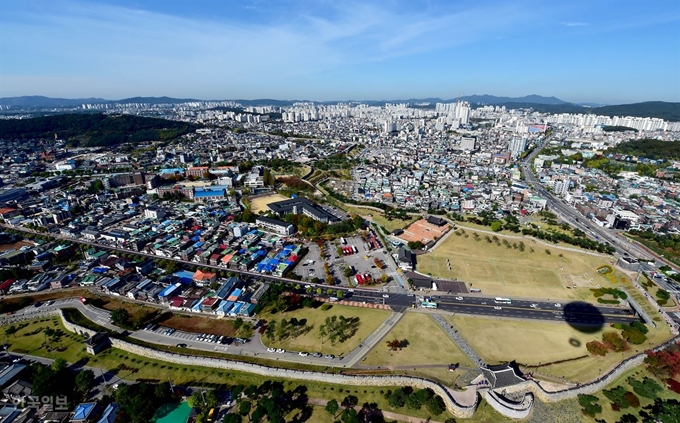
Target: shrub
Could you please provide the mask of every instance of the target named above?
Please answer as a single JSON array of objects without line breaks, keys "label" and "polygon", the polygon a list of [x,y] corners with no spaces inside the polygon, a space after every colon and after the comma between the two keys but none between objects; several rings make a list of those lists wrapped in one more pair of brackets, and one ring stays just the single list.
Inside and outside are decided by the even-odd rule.
[{"label": "shrub", "polygon": [[647,338],[645,334],[632,327],[629,327],[623,330],[622,335],[626,340],[632,344],[639,345],[645,342]]},{"label": "shrub", "polygon": [[332,305],[327,303],[325,304],[324,304],[319,308],[323,311],[327,311],[327,310],[331,309]]},{"label": "shrub", "polygon": [[630,326],[633,328],[639,331],[644,334],[647,334],[649,329],[647,327],[645,324],[639,321],[635,321],[630,324]]}]

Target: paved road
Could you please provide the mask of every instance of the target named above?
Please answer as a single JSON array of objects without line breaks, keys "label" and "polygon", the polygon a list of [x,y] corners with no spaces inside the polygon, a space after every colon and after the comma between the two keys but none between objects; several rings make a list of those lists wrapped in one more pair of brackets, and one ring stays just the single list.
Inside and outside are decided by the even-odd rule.
[{"label": "paved road", "polygon": [[633,257],[647,259],[651,258],[649,253],[635,244],[621,239],[615,231],[602,228],[579,213],[573,208],[569,206],[562,200],[558,198],[544,188],[531,169],[531,164],[543,147],[539,146],[520,163],[520,165],[525,179],[540,196],[547,199],[547,204],[551,211],[555,213],[572,226],[584,231],[589,237],[599,242],[604,242],[612,245],[620,256],[629,255]]}]

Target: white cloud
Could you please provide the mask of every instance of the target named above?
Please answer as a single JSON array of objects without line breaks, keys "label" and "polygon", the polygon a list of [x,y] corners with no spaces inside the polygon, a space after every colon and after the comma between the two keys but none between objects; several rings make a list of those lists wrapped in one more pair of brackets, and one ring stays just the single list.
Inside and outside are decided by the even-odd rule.
[{"label": "white cloud", "polygon": [[589,23],[581,22],[561,22],[561,25],[568,27],[583,27],[591,25]]}]

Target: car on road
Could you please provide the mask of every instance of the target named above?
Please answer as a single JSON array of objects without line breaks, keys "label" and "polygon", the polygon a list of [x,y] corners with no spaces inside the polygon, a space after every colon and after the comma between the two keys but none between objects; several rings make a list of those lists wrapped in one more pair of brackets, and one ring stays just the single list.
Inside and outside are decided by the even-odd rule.
[{"label": "car on road", "polygon": [[328,354],[324,357],[327,359],[334,359],[335,357],[335,356],[331,354]]},{"label": "car on road", "polygon": [[502,307],[500,306],[494,306],[494,308],[493,306],[494,310],[502,310]]},{"label": "car on road", "polygon": [[389,298],[389,294],[383,294],[382,297],[385,298]]},{"label": "car on road", "polygon": [[317,352],[312,355],[312,356],[316,358],[319,358],[323,356],[322,353],[318,352]]},{"label": "car on road", "polygon": [[558,308],[560,308],[563,306],[559,303],[555,303],[554,306]]},{"label": "car on road", "polygon": [[299,356],[306,357],[309,355],[307,352],[299,352]]},{"label": "car on road", "polygon": [[350,288],[349,290],[348,288],[348,292],[355,292],[354,289]]},{"label": "car on road", "polygon": [[406,295],[408,296],[406,297],[414,297],[414,294],[410,293]]},{"label": "car on road", "polygon": [[277,349],[273,348],[269,347],[271,348],[267,348],[267,352],[273,353],[277,351],[275,350]]},{"label": "car on road", "polygon": [[487,305],[487,302],[481,302],[482,305]]},{"label": "car on road", "polygon": [[80,297],[80,299],[81,303],[86,304],[87,304],[87,299],[84,297]]},{"label": "car on road", "polygon": [[184,343],[180,343],[176,345],[176,347],[181,348],[186,348],[187,346],[188,345]]},{"label": "car on road", "polygon": [[455,299],[459,301],[463,301],[464,300],[463,297],[459,296],[455,297]]},{"label": "car on road", "polygon": [[532,304],[531,303],[530,308],[538,308],[538,304],[534,304],[536,303]]},{"label": "car on road", "polygon": [[39,301],[35,303],[34,306],[36,308],[40,307],[40,305],[41,307],[43,303]]},{"label": "car on road", "polygon": [[48,306],[54,304],[54,300],[50,300],[46,302],[45,305]]},{"label": "car on road", "polygon": [[276,353],[281,353],[279,354],[285,353],[285,350],[280,348],[278,349],[276,349]]}]

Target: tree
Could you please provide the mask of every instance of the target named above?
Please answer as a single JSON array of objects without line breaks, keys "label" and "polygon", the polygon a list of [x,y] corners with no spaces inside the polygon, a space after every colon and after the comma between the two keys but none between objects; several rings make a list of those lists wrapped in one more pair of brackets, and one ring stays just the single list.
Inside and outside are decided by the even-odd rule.
[{"label": "tree", "polygon": [[222,423],[242,423],[242,416],[238,414],[232,413],[227,413],[222,421]]},{"label": "tree", "polygon": [[617,422],[618,423],[636,423],[639,421],[638,419],[635,415],[631,414],[623,414]]},{"label": "tree", "polygon": [[5,329],[5,334],[8,336],[12,335],[12,336],[16,337],[16,333],[18,332],[18,328],[16,326],[12,325]]},{"label": "tree", "polygon": [[439,415],[444,412],[446,408],[443,400],[440,396],[436,395],[430,398],[425,404],[428,411],[434,415]]},{"label": "tree", "polygon": [[614,404],[618,406],[623,409],[628,408],[630,405],[626,398],[627,390],[621,386],[616,387],[609,390],[603,390],[602,393]]},{"label": "tree", "polygon": [[390,350],[395,351],[399,349],[401,349],[401,341],[400,341],[397,339],[392,339],[394,340],[387,341],[387,346]]},{"label": "tree", "polygon": [[327,412],[334,417],[335,417],[335,415],[339,409],[339,407],[338,402],[334,399],[329,401],[328,401],[325,408],[326,412]]},{"label": "tree", "polygon": [[56,359],[52,363],[51,367],[54,372],[58,374],[64,370],[68,367],[68,364],[65,359],[64,359],[60,357]]},{"label": "tree", "polygon": [[545,252],[547,255],[551,255],[551,251],[549,249],[545,249]]},{"label": "tree", "polygon": [[602,335],[602,339],[605,345],[610,349],[616,352],[626,351],[628,348],[627,342],[616,332],[606,332]]},{"label": "tree", "polygon": [[602,356],[606,355],[608,351],[608,347],[603,343],[599,341],[591,341],[586,343],[586,348],[589,353],[595,355]]},{"label": "tree", "polygon": [[496,221],[498,220],[491,222],[491,230],[495,232],[498,232],[502,230],[503,228],[503,223],[500,221]]},{"label": "tree", "polygon": [[78,372],[75,379],[75,384],[76,390],[84,396],[91,390],[94,384],[95,376],[93,370],[86,369]]},{"label": "tree", "polygon": [[356,396],[352,395],[348,395],[342,400],[341,405],[346,408],[352,408],[358,405],[358,399]]},{"label": "tree", "polygon": [[247,416],[250,412],[252,407],[252,403],[249,401],[244,401],[239,404],[239,406],[238,413],[242,416]]},{"label": "tree", "polygon": [[653,404],[643,407],[644,411],[640,411],[639,414],[643,419],[644,422],[659,422],[666,423],[677,422],[677,418],[680,413],[680,402],[676,399],[670,399],[664,400],[656,397]]},{"label": "tree", "polygon": [[663,387],[654,380],[648,377],[644,377],[642,381],[637,380],[631,376],[627,380],[628,384],[633,388],[634,392],[640,396],[648,398],[654,398],[658,397],[658,394],[663,391]]},{"label": "tree", "polygon": [[122,308],[117,308],[111,312],[110,317],[112,323],[116,325],[127,329],[130,325],[130,314],[126,309]]},{"label": "tree", "polygon": [[592,395],[584,394],[578,394],[578,399],[579,405],[581,405],[583,413],[592,416],[602,412],[602,406],[598,404],[598,397]]}]

